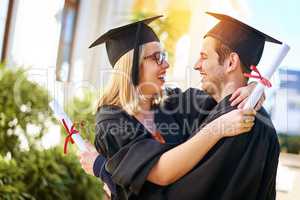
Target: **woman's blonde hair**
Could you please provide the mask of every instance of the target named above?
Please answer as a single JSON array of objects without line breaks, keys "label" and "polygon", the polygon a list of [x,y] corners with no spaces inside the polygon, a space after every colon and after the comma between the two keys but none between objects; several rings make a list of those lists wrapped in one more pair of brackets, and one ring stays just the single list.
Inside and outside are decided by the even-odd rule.
[{"label": "woman's blonde hair", "polygon": [[[125,110],[129,115],[134,115],[140,112],[139,103],[146,97],[143,97],[137,87],[134,86],[131,79],[131,74],[133,61],[133,57],[134,51],[130,49],[130,51],[123,55],[117,62],[114,67],[113,72],[109,81],[108,85],[106,86],[102,95],[100,98],[98,105],[98,110],[102,106],[107,105],[111,105],[118,106]],[[141,45],[139,48],[139,53],[140,57],[139,62],[139,66],[141,65],[143,60],[144,54],[145,45]],[[159,103],[161,98],[161,94],[159,94],[158,97],[153,99],[153,103]]]}]

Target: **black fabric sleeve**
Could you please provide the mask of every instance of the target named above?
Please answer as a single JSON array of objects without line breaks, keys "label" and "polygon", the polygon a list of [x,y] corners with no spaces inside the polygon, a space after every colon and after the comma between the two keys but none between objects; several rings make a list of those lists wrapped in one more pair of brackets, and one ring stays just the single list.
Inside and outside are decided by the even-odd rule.
[{"label": "black fabric sleeve", "polygon": [[153,166],[154,166],[164,152],[169,149],[169,145],[163,145],[152,139],[142,139],[134,143],[134,144],[123,147],[121,150],[108,160],[107,167],[108,171],[112,173],[112,177],[113,181],[122,186],[132,191],[136,194],[138,194],[147,178],[148,175]]},{"label": "black fabric sleeve", "polygon": [[96,139],[95,144],[97,149],[104,151],[108,159],[106,166],[107,171],[111,174],[114,182],[129,191],[137,195],[140,191],[146,180],[151,169],[156,163],[164,152],[171,148],[172,146],[168,144],[161,144],[155,140],[149,135],[137,127],[125,125],[122,121],[123,120],[116,119],[112,120],[104,120],[97,124]]},{"label": "black fabric sleeve", "polygon": [[94,163],[93,167],[93,171],[95,176],[100,178],[102,181],[102,182],[106,183],[110,190],[112,194],[116,194],[116,186],[114,182],[112,181],[111,174],[108,173],[105,168],[105,163],[106,165],[107,160],[104,156],[100,155],[98,155]]},{"label": "black fabric sleeve", "polygon": [[93,170],[94,176],[99,177],[100,177],[100,172],[103,166],[105,165],[106,159],[104,156],[100,155],[99,154],[94,162],[93,166]]}]

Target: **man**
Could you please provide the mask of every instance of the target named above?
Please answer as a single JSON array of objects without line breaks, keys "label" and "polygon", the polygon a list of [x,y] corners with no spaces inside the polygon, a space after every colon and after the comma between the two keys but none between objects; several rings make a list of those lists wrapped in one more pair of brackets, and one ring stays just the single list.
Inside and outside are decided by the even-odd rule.
[{"label": "man", "polygon": [[[189,174],[168,188],[167,195],[169,199],[226,199],[230,200],[235,199],[275,199],[276,193],[275,186],[276,176],[279,154],[279,144],[275,130],[269,116],[263,108],[258,112],[255,124],[250,133],[235,137],[222,139]],[[250,65],[257,65],[262,55],[265,41],[277,43],[282,43],[267,35],[237,20],[228,16],[214,13],[208,13],[221,21],[207,33],[204,38],[200,57],[195,67],[200,73],[202,77],[202,88],[218,102],[218,105],[214,108],[201,126],[200,129],[219,116],[234,109],[230,104],[230,99],[235,97],[230,95],[237,89],[246,85],[247,79],[244,75],[245,72],[250,72]]]}]

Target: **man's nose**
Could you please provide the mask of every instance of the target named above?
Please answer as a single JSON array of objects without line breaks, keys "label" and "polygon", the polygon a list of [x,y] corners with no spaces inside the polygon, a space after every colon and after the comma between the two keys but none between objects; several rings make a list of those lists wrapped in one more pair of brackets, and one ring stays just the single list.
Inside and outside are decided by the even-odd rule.
[{"label": "man's nose", "polygon": [[202,61],[199,59],[194,66],[194,70],[198,70],[201,71],[202,69]]}]

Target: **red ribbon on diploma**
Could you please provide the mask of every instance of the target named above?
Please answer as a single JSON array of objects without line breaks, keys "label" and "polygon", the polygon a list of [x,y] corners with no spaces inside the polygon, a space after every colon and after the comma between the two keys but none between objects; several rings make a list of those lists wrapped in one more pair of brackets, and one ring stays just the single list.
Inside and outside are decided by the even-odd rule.
[{"label": "red ribbon on diploma", "polygon": [[68,153],[67,152],[67,146],[70,141],[73,145],[74,143],[74,142],[71,136],[74,134],[76,134],[80,132],[76,130],[73,124],[71,127],[71,129],[69,129],[64,119],[62,119],[62,122],[65,129],[68,135],[66,136],[64,146],[64,154]]},{"label": "red ribbon on diploma", "polygon": [[256,66],[252,65],[250,68],[250,69],[258,74],[259,75],[253,75],[250,73],[244,73],[244,76],[250,78],[254,78],[259,79],[262,84],[268,87],[272,87],[272,85],[270,81],[262,76],[261,75]]}]

